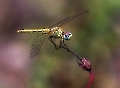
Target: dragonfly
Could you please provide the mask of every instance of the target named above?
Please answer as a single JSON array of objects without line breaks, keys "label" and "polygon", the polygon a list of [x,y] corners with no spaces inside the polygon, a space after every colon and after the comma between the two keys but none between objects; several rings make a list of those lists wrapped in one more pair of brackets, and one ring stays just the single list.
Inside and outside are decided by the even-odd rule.
[{"label": "dragonfly", "polygon": [[[69,16],[61,21],[60,21],[57,23],[47,28],[37,29],[21,29],[16,31],[19,33],[37,33],[37,34],[34,39],[33,42],[32,47],[31,45],[30,56],[31,59],[38,55],[40,50],[41,50],[41,48],[43,44],[44,43],[45,43],[44,45],[46,50],[45,50],[48,55],[52,56],[55,50],[57,50],[61,48],[62,44],[66,46],[67,48],[67,46],[64,42],[64,40],[70,40],[72,36],[72,33],[69,31],[64,31],[62,28],[62,26],[68,23],[74,19],[75,19],[85,14],[86,13],[90,12],[89,11],[85,11],[81,13],[80,13],[70,16]],[[58,45],[55,43],[55,39],[60,39],[60,42],[59,43],[60,45]]]}]

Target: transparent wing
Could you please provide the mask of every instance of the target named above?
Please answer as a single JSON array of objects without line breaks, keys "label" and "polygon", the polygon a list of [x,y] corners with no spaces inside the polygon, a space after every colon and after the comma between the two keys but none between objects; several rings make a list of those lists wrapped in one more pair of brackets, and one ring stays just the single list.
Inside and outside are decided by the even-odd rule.
[{"label": "transparent wing", "polygon": [[32,47],[31,45],[30,56],[31,59],[35,57],[37,55],[38,55],[41,48],[43,44],[46,37],[46,35],[41,33],[37,33],[37,34],[34,39],[33,42]]},{"label": "transparent wing", "polygon": [[58,27],[62,26],[68,23],[74,19],[75,19],[83,15],[88,12],[90,11],[86,11],[82,13],[81,13],[71,16],[68,17],[57,23],[47,28]]},{"label": "transparent wing", "polygon": [[[44,41],[46,37],[46,35],[41,33],[38,33],[34,39],[30,53],[30,58],[34,58],[37,54],[38,55],[43,43],[44,43]],[[47,28],[58,27],[62,26],[68,23],[74,19],[78,18],[79,17],[88,12],[89,11],[84,11],[86,12],[81,13],[71,16],[70,16],[55,24]],[[54,53],[55,49],[54,47],[53,49],[54,45],[47,39],[46,40],[45,49],[47,50],[45,50],[47,54],[48,52],[50,56],[51,55]]]},{"label": "transparent wing", "polygon": [[53,55],[55,51],[55,47],[53,43],[48,39],[50,37],[48,36],[47,35],[45,42],[44,43],[44,47],[45,51],[48,56],[52,56]]}]

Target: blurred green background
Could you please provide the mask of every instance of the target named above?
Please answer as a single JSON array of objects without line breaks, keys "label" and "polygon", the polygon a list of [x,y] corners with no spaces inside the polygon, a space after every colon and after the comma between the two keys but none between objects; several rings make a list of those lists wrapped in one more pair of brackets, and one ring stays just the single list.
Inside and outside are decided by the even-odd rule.
[{"label": "blurred green background", "polygon": [[81,17],[76,19],[63,27],[64,30],[69,30],[73,35],[70,41],[66,41],[66,44],[74,51],[82,57],[87,56],[91,62],[93,71],[95,78],[91,87],[92,88],[120,88],[120,83],[119,85],[120,79],[120,38],[120,1],[118,0],[87,0],[35,0],[0,0],[0,88],[86,88],[87,84],[89,80],[89,73],[84,71],[80,69],[76,62],[76,57],[62,49],[56,51],[52,57],[47,56],[43,47],[40,54],[33,59],[29,59],[30,50],[35,34],[22,34],[15,32],[19,29],[24,28],[41,28],[48,27],[61,20],[68,16],[72,15],[89,10],[89,12]]}]

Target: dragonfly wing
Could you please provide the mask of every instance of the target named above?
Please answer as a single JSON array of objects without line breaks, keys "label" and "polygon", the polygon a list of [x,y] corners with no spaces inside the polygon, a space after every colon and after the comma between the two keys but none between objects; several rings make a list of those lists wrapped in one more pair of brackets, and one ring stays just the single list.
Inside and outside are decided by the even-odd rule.
[{"label": "dragonfly wing", "polygon": [[86,12],[81,13],[71,16],[68,17],[57,23],[49,27],[50,28],[55,27],[59,27],[64,25],[77,18],[83,15],[89,11],[84,11]]},{"label": "dragonfly wing", "polygon": [[[48,39],[49,37],[48,35],[47,38],[44,43],[44,47],[45,51],[48,56],[52,56],[53,55],[55,51],[55,47],[53,43]],[[54,43],[54,38],[53,41]]]},{"label": "dragonfly wing", "polygon": [[65,22],[71,18],[71,16],[68,17],[57,23],[47,28],[57,27],[55,26],[60,27],[60,25],[61,25]]},{"label": "dragonfly wing", "polygon": [[35,57],[37,55],[38,55],[41,48],[43,44],[46,37],[46,35],[41,33],[37,33],[37,34],[34,39],[33,42],[32,47],[31,45],[30,56],[31,59]]}]

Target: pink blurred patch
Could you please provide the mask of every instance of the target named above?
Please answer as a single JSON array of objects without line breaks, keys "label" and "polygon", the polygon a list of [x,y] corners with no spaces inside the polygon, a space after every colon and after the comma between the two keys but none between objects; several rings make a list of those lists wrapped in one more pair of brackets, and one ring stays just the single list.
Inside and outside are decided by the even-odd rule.
[{"label": "pink blurred patch", "polygon": [[29,50],[25,44],[23,44],[16,42],[2,42],[4,41],[0,42],[0,84],[1,82],[0,86],[7,88],[26,88],[26,87],[28,84],[28,80],[30,76],[30,69],[29,71],[30,63],[29,54]]}]

